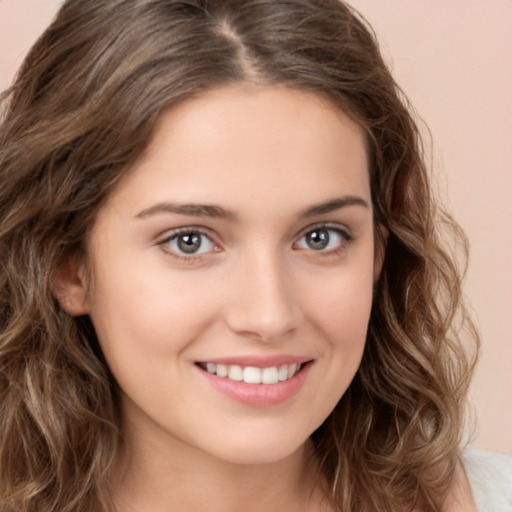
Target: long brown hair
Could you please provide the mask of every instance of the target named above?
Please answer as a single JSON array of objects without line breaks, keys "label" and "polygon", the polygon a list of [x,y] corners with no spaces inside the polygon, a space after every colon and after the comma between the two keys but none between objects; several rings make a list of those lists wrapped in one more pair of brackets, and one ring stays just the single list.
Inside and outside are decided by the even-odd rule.
[{"label": "long brown hair", "polygon": [[384,266],[376,288],[363,362],[354,380],[328,419],[312,436],[323,480],[328,483],[335,504],[344,511],[438,510],[458,462],[465,396],[474,360],[463,348],[458,332],[465,328],[471,341],[478,339],[461,301],[460,270],[440,242],[439,224],[449,228],[463,250],[467,244],[455,223],[434,204],[418,131],[406,100],[383,62],[372,30],[352,8],[336,0],[66,0],[55,19],[29,53],[11,89],[4,93],[0,140],[0,509],[4,512],[71,512],[113,509],[108,492],[108,475],[120,435],[116,386],[103,359],[92,325],[87,317],[72,318],[61,310],[51,291],[53,273],[72,254],[85,255],[87,237],[99,208],[119,181],[146,148],[159,115],[178,102],[219,86],[243,81],[301,89],[328,97],[366,130],[371,164],[370,175],[375,221],[389,231]]}]

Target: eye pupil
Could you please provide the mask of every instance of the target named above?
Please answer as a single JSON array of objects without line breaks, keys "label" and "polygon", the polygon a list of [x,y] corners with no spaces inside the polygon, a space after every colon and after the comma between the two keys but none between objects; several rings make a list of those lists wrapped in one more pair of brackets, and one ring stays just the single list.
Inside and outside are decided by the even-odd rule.
[{"label": "eye pupil", "polygon": [[190,254],[194,253],[200,249],[202,241],[201,240],[201,234],[191,233],[190,234],[180,235],[177,241],[177,244],[180,250],[185,253]]},{"label": "eye pupil", "polygon": [[325,248],[329,245],[330,240],[330,236],[328,230],[322,229],[317,229],[310,232],[306,237],[308,246],[314,250],[321,250]]}]

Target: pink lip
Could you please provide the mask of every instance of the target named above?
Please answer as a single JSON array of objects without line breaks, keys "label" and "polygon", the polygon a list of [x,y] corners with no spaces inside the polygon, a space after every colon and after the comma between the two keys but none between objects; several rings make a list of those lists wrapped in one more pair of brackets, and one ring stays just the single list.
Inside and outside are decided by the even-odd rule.
[{"label": "pink lip", "polygon": [[202,361],[197,361],[197,363],[205,364],[209,363],[229,365],[238,365],[244,367],[250,366],[253,367],[262,368],[276,366],[280,366],[286,364],[303,364],[312,360],[312,357],[305,357],[282,354],[283,355],[269,356],[248,355],[246,356],[235,356],[223,358],[209,359]]},{"label": "pink lip", "polygon": [[[248,384],[242,381],[235,381],[231,380],[226,377],[219,377],[209,373],[196,365],[197,369],[206,381],[217,390],[238,402],[251,406],[264,407],[275,405],[282,403],[294,396],[300,389],[303,384],[312,365],[312,362],[303,366],[300,371],[288,380],[274,384]],[[239,364],[242,366],[252,366],[259,367],[278,366],[278,364],[268,364],[266,361],[264,365],[255,364],[255,360],[251,359],[252,364],[248,364],[236,362],[228,364]],[[225,364],[226,358],[215,364]],[[293,364],[298,359],[294,358],[290,364]],[[304,362],[312,360],[310,359],[305,359]]]}]

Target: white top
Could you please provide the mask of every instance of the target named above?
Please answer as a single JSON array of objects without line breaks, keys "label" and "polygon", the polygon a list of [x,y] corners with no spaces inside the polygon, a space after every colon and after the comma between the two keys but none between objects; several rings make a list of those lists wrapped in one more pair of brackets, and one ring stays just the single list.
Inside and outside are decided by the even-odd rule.
[{"label": "white top", "polygon": [[512,456],[480,450],[469,450],[463,454],[463,463],[472,490],[473,496],[478,512],[512,512]]}]

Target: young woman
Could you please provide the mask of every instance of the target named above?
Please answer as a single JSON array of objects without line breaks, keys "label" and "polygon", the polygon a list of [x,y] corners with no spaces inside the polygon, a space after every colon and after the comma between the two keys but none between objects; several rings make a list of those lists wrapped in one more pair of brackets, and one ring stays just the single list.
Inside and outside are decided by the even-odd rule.
[{"label": "young woman", "polygon": [[[405,100],[383,62],[371,32],[355,11],[337,0],[186,0],[68,0],[29,54],[12,88],[5,94],[0,139],[0,506],[2,512],[197,511],[476,511],[460,457],[464,403],[478,339],[461,303],[460,272],[439,241],[440,224],[465,242],[455,223],[434,204],[418,134]],[[463,349],[458,336],[465,328],[476,346]]]}]

